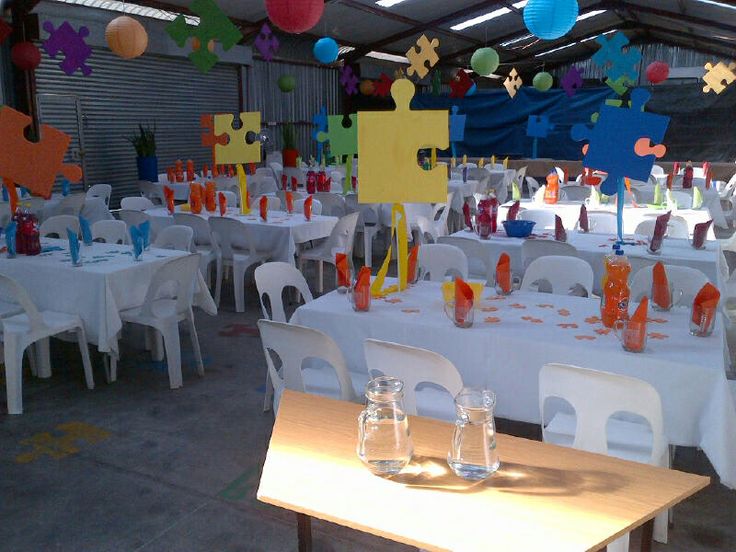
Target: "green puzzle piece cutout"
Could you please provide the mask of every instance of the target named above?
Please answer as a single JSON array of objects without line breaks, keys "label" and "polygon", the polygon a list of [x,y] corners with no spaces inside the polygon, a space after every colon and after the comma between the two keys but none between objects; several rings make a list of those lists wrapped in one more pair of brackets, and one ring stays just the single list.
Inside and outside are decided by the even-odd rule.
[{"label": "green puzzle piece cutout", "polygon": [[342,122],[344,117],[341,115],[328,115],[328,133],[322,132],[317,133],[317,141],[322,142],[330,141],[330,151],[333,156],[348,156],[358,154],[358,135],[357,131],[358,127],[357,118],[357,114],[350,114],[349,118],[352,124],[347,128],[343,127]]},{"label": "green puzzle piece cutout", "polygon": [[223,49],[227,51],[239,42],[243,37],[241,32],[220,9],[213,0],[194,0],[190,7],[191,11],[200,17],[200,24],[196,26],[188,25],[184,16],[180,15],[166,27],[166,31],[179,47],[184,47],[190,37],[198,38],[200,46],[188,56],[191,61],[201,72],[206,73],[216,64],[219,59],[217,55],[209,51],[208,45],[211,40],[219,41],[222,45]]}]

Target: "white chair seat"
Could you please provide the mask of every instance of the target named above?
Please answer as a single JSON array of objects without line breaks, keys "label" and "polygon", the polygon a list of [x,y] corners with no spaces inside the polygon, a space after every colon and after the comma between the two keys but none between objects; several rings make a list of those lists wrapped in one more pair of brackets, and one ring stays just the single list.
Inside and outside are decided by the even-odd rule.
[{"label": "white chair seat", "polygon": [[[43,321],[47,326],[53,327],[55,331],[60,332],[75,329],[81,325],[81,321],[77,315],[51,311],[41,311],[40,314]],[[27,314],[23,313],[5,318],[2,321],[4,333],[26,333],[30,331],[31,324]]]},{"label": "white chair seat", "polygon": [[[161,298],[153,301],[151,305],[151,312],[153,316],[142,316],[141,312],[143,308],[142,306],[126,309],[120,312],[120,316],[122,320],[127,321],[136,320],[134,321],[151,320],[154,318],[165,318],[177,316],[176,307],[176,299]],[[185,319],[182,314],[177,317],[181,320]]]}]

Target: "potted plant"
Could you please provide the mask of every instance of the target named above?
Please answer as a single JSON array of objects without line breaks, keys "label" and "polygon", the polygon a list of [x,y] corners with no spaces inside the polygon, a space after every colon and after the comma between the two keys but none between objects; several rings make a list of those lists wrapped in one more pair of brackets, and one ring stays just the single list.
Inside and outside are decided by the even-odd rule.
[{"label": "potted plant", "polygon": [[126,138],[135,148],[137,155],[137,161],[138,179],[154,182],[158,182],[158,167],[156,153],[156,140],[155,136],[156,128],[154,123],[153,128],[144,126],[139,124],[139,132]]},{"label": "potted plant", "polygon": [[296,138],[295,129],[292,123],[286,123],[282,129],[282,139],[283,145],[282,149],[283,165],[285,167],[296,167],[299,154],[298,150],[296,148]]}]

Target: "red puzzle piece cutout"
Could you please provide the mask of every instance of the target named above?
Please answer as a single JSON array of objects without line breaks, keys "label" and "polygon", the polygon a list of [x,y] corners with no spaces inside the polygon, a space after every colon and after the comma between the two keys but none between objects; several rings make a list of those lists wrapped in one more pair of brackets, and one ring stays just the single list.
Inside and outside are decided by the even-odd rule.
[{"label": "red puzzle piece cutout", "polygon": [[4,105],[0,111],[0,134],[3,138],[3,147],[0,147],[0,177],[11,181],[28,189],[31,193],[49,199],[57,173],[60,174],[72,182],[78,182],[82,177],[82,170],[78,165],[64,164],[63,160],[71,139],[68,135],[49,125],[41,125],[40,133],[41,139],[36,143],[29,142],[24,136],[24,128],[31,124],[31,118]]},{"label": "red puzzle piece cutout", "polygon": [[214,135],[214,115],[210,114],[202,114],[200,117],[200,126],[206,130],[202,135],[202,145],[212,149],[212,159],[215,160],[215,147],[217,144],[225,146],[228,142],[228,136],[225,134],[218,136]]}]

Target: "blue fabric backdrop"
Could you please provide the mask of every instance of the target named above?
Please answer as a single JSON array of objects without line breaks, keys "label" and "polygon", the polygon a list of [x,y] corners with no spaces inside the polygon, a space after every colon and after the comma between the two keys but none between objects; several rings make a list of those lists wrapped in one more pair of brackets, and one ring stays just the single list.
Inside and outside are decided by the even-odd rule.
[{"label": "blue fabric backdrop", "polygon": [[531,157],[532,139],[526,136],[526,128],[529,115],[546,115],[555,126],[546,139],[538,139],[538,157],[571,160],[582,159],[582,143],[573,141],[570,137],[571,126],[578,123],[590,124],[590,117],[606,99],[615,97],[615,93],[607,87],[581,89],[570,99],[562,89],[553,89],[542,93],[531,87],[522,87],[512,100],[505,89],[481,91],[472,96],[461,99],[426,94],[415,96],[410,107],[414,109],[450,109],[454,105],[459,105],[459,114],[466,114],[465,141],[457,144],[457,155],[481,156],[490,157],[493,153],[497,156]]}]

